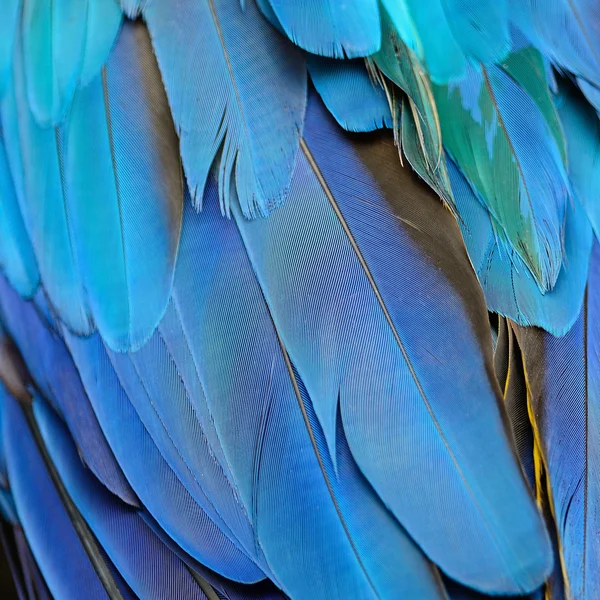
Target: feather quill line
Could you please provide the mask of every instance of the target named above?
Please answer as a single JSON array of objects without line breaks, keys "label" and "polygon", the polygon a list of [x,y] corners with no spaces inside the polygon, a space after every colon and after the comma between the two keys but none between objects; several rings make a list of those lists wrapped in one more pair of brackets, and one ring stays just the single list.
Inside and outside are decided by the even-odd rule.
[{"label": "feather quill line", "polygon": [[309,164],[313,170],[345,233],[370,284],[403,357],[428,413],[451,459],[460,478],[478,510],[483,521],[486,525],[504,563],[509,568],[506,557],[502,553],[494,532],[489,523],[451,448],[425,394],[421,384],[393,322],[366,262],[325,180],[304,139],[300,138],[300,146]]}]

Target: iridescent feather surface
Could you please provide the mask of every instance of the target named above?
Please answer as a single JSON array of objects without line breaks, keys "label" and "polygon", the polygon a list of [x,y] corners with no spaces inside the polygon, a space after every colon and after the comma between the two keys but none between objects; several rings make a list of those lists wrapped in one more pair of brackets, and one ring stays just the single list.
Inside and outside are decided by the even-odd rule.
[{"label": "iridescent feather surface", "polygon": [[600,595],[600,313],[600,5],[592,0],[6,0],[0,5],[0,508],[2,541],[19,598],[199,599],[451,600],[513,597],[537,600],[595,600]]}]

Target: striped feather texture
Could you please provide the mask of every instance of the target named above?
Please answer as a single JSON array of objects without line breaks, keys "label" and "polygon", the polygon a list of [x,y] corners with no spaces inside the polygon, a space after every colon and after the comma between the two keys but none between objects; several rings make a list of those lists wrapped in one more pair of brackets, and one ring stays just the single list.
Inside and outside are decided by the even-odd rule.
[{"label": "striped feather texture", "polygon": [[[230,183],[233,175],[243,212],[248,216],[265,215],[282,203],[287,194],[295,161],[306,104],[306,69],[303,55],[272,28],[259,12],[253,0],[248,0],[243,11],[238,0],[181,1],[175,7],[167,0],[156,0],[146,5],[144,12],[181,142],[181,155],[193,201],[199,208],[208,174],[217,156],[222,211],[230,213]],[[202,37],[194,34],[199,30],[203,32]]]}]

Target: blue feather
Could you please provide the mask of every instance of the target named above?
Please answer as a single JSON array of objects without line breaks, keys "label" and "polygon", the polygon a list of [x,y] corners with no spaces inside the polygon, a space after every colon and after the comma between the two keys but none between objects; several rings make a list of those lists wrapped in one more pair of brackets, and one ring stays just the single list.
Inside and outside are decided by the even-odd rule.
[{"label": "blue feather", "polygon": [[[302,387],[287,358],[235,223],[219,216],[217,184],[210,179],[201,216],[186,208],[173,294],[173,311],[168,310],[169,323],[161,324],[160,331],[170,348],[189,344],[189,360],[184,353],[176,360],[185,382],[192,379],[190,371],[200,378],[210,417],[245,508],[256,533],[256,544],[261,548],[278,584],[293,597],[310,597],[318,590],[328,590],[332,597],[391,598],[401,597],[440,598],[434,571],[371,489],[346,450],[337,474],[331,464],[315,418],[308,415],[310,408]],[[158,370],[146,355],[149,374]],[[236,222],[246,221],[234,207]],[[298,549],[292,560],[287,550],[291,547]],[[375,531],[372,523],[382,523]],[[322,561],[324,555],[332,560]]]},{"label": "blue feather", "polygon": [[600,195],[600,122],[596,113],[576,91],[573,87],[566,84],[561,87],[560,94],[557,98],[556,103],[561,120],[567,144],[569,160],[569,174],[574,191],[584,208],[593,227],[596,237],[600,238],[600,203],[598,199]]},{"label": "blue feather", "polygon": [[[492,65],[486,69],[469,67],[467,77],[456,85],[435,88],[435,96],[441,123],[444,144],[449,153],[477,190],[509,241],[532,272],[543,293],[553,288],[563,261],[562,243],[565,212],[570,193],[569,184],[560,149],[552,132],[550,119],[554,114],[552,105],[548,100],[549,114],[544,113],[540,106],[518,82],[500,67]],[[534,86],[548,95],[545,82],[539,80],[543,75],[534,70],[523,57],[518,64],[525,72],[521,77],[539,81]]]},{"label": "blue feather", "polygon": [[69,223],[74,232],[74,247],[94,322],[109,346],[120,351],[138,347],[152,334],[166,308],[171,288],[180,231],[183,196],[183,186],[177,138],[148,35],[142,22],[127,22],[122,29],[115,48],[101,74],[76,95],[65,132],[64,183],[66,187]]},{"label": "blue feather", "polygon": [[8,87],[12,72],[13,52],[13,47],[16,30],[18,26],[21,7],[21,0],[5,0],[1,9],[0,16],[0,100]]},{"label": "blue feather", "polygon": [[95,412],[108,441],[129,482],[143,504],[165,530],[180,546],[201,563],[231,579],[244,582],[255,582],[265,577],[257,566],[227,538],[193,499],[158,450],[120,384],[107,355],[100,337],[96,334],[86,339],[81,339],[65,331],[66,339]]},{"label": "blue feather", "polygon": [[313,0],[309,3],[293,2],[286,0],[268,0],[281,26],[289,38],[296,44],[314,54],[335,58],[350,58],[367,56],[378,51],[381,43],[381,31],[377,0],[350,0],[340,3],[336,0]]},{"label": "blue feather", "polygon": [[[219,441],[216,435],[197,374],[193,371],[191,382],[184,363],[180,368],[173,357],[185,354],[185,339],[177,339],[182,326],[175,320],[175,331],[165,331],[177,316],[165,315],[166,322],[141,350],[130,355],[109,352],[109,356],[123,388],[159,451],[189,493],[213,521],[235,545],[259,563],[264,570],[268,570],[259,547],[255,545],[254,534],[244,507],[232,482],[227,462],[217,459]],[[185,383],[193,385],[194,396],[189,393]]]},{"label": "blue feather", "polygon": [[144,12],[165,84],[175,122],[181,138],[181,155],[193,201],[200,206],[207,177],[214,160],[218,154],[220,195],[223,212],[229,212],[230,181],[234,173],[240,203],[246,216],[264,215],[283,201],[287,193],[295,161],[306,104],[306,67],[302,54],[274,30],[259,12],[253,0],[242,10],[239,0],[184,0],[174,5],[168,0],[156,0],[146,5]]},{"label": "blue feather", "polygon": [[244,221],[238,208],[234,214],[282,341],[307,388],[331,452],[335,457],[337,413],[340,409],[344,430],[354,459],[382,499],[426,553],[448,573],[470,585],[497,593],[530,590],[541,584],[550,567],[549,541],[514,458],[498,407],[499,391],[493,376],[487,312],[452,217],[435,198],[409,179],[411,172],[396,168],[397,153],[392,143],[350,145],[326,117],[316,102],[311,105],[305,131],[306,141],[297,166],[289,203],[266,220]]},{"label": "blue feather", "polygon": [[47,471],[21,409],[13,398],[4,395],[3,400],[3,436],[11,488],[19,519],[36,560],[54,597],[68,599],[81,598],[81,591],[85,590],[86,598],[95,599],[109,598],[98,578]]},{"label": "blue feather", "polygon": [[70,328],[81,333],[90,333],[91,327],[74,251],[73,231],[66,214],[66,197],[61,170],[60,151],[64,137],[52,129],[43,129],[36,123],[29,110],[26,99],[21,56],[21,41],[17,36],[14,71],[14,83],[7,92],[2,104],[2,124],[5,146],[21,213],[35,253],[41,278],[52,303]]},{"label": "blue feather", "polygon": [[35,292],[39,283],[39,274],[35,257],[21,214],[1,130],[0,131],[0,266],[11,283],[20,294],[26,297],[31,297]]},{"label": "blue feather", "polygon": [[118,0],[86,0],[87,4],[87,18],[83,59],[80,76],[80,86],[85,86],[96,77],[107,60],[117,39],[123,18]]},{"label": "blue feather", "polygon": [[59,124],[67,114],[72,99],[78,85],[87,83],[98,74],[110,51],[119,30],[122,16],[117,0],[54,0],[50,2],[43,0],[26,0],[24,4],[22,25],[23,37],[23,56],[27,95],[32,114],[40,126],[47,127]]},{"label": "blue feather", "polygon": [[99,425],[64,342],[43,321],[32,304],[23,301],[4,279],[0,277],[0,312],[9,332],[24,358],[30,373],[38,388],[61,414],[65,420],[87,465],[108,489],[130,504],[137,505],[137,500],[119,467]]},{"label": "blue feather", "polygon": [[372,80],[363,61],[359,59],[344,61],[340,61],[311,55],[308,59],[308,68],[313,83],[323,101],[340,126],[349,131],[365,132],[386,127],[391,128],[393,124],[389,105],[383,85]]},{"label": "blue feather", "polygon": [[558,336],[565,335],[578,317],[585,289],[593,234],[586,214],[577,198],[573,198],[566,208],[564,241],[564,261],[554,288],[543,295],[526,265],[501,234],[501,230],[453,162],[449,160],[448,167],[458,212],[461,216],[460,225],[468,252],[485,294],[488,308],[521,324],[541,327]]},{"label": "blue feather", "polygon": [[554,518],[557,526],[562,565],[567,579],[568,598],[592,598],[600,585],[598,567],[600,560],[600,540],[597,533],[600,526],[600,514],[596,508],[599,496],[600,426],[600,307],[599,303],[600,277],[600,246],[596,241],[592,254],[585,304],[575,325],[563,338],[556,338],[542,331],[533,329],[518,329],[517,333],[524,357],[532,412],[550,488]]},{"label": "blue feather", "polygon": [[68,493],[113,563],[134,592],[141,598],[206,599],[204,594],[182,562],[172,553],[152,531],[136,511],[125,505],[101,486],[91,473],[84,468],[68,432],[49,406],[38,397],[34,402],[34,413],[51,458]]},{"label": "blue feather", "polygon": [[600,88],[600,38],[598,34],[597,24],[600,20],[600,6],[596,0],[554,0],[550,2],[541,2],[537,0],[509,0],[509,8],[512,19],[531,41],[557,66]]}]

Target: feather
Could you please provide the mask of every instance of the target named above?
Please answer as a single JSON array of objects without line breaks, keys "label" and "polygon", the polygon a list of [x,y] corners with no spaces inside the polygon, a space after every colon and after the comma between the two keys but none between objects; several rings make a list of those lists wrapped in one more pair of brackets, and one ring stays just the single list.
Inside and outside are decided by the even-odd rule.
[{"label": "feather", "polygon": [[[546,116],[523,88],[508,74],[500,68],[492,65],[486,68],[469,66],[467,77],[455,85],[433,88],[442,127],[444,146],[478,192],[508,240],[531,271],[542,293],[552,289],[559,274],[563,258],[562,246],[565,212],[569,195],[569,184],[559,148],[551,132]],[[530,69],[530,77],[542,77],[543,73]]]},{"label": "feather", "polygon": [[[219,156],[219,183],[222,211],[229,213],[230,180],[234,171],[238,195],[246,216],[264,215],[283,201],[287,193],[295,161],[306,104],[306,70],[303,55],[270,26],[260,14],[253,0],[248,1],[243,12],[238,0],[181,1],[175,6],[167,0],[157,0],[146,5],[144,12],[181,141],[181,155],[193,201],[200,206],[207,177],[215,156]],[[244,40],[242,52],[239,41]]]},{"label": "feather", "polygon": [[9,84],[12,72],[12,64],[14,37],[18,26],[21,5],[21,0],[7,0],[3,3],[0,21],[0,100]]},{"label": "feather", "polygon": [[124,12],[130,19],[134,19],[138,17],[141,13],[148,0],[120,0],[121,7]]},{"label": "feather", "polygon": [[68,192],[68,220],[74,232],[74,245],[94,322],[109,346],[120,351],[139,346],[152,334],[166,308],[171,288],[180,231],[183,197],[183,186],[177,139],[166,98],[147,32],[142,22],[127,22],[101,75],[76,94],[64,136],[65,150],[64,167],[66,188]]},{"label": "feather", "polygon": [[285,33],[293,42],[311,53],[334,58],[351,58],[367,56],[378,51],[381,43],[381,32],[377,0],[348,0],[341,4],[333,0],[313,0],[309,5],[281,0],[269,0],[272,9]]},{"label": "feather", "polygon": [[503,317],[497,314],[498,320],[498,328],[497,341],[494,353],[494,370],[500,386],[500,390],[504,390],[507,382],[509,365],[510,353],[509,349],[510,341],[508,330],[508,325],[507,320]]},{"label": "feather", "polygon": [[68,432],[49,406],[38,397],[34,402],[34,413],[49,453],[68,493],[113,563],[137,596],[141,598],[205,599],[205,596],[182,562],[161,542],[136,511],[125,505],[101,486],[91,473],[84,468]]},{"label": "feather", "polygon": [[131,505],[138,505],[137,500],[115,459],[113,453],[109,447],[81,383],[79,375],[64,343],[43,321],[32,304],[23,301],[15,291],[11,289],[5,280],[0,277],[0,314],[16,344],[24,358],[31,376],[38,388],[60,413],[65,420],[87,465],[108,489]]},{"label": "feather", "polygon": [[523,325],[533,325],[544,328],[555,335],[564,335],[577,319],[583,298],[585,287],[593,234],[585,212],[576,198],[569,202],[566,209],[564,241],[565,260],[554,288],[543,295],[531,273],[520,257],[500,234],[501,230],[453,162],[447,161],[458,213],[462,216],[459,222],[469,255],[485,294],[488,308]]},{"label": "feather", "polygon": [[382,72],[405,92],[409,99],[402,101],[399,144],[413,168],[449,205],[453,205],[452,194],[446,168],[442,147],[441,129],[431,87],[428,76],[415,55],[397,36],[387,13],[383,10],[382,21],[384,39],[381,50],[373,57],[373,61]]},{"label": "feather", "polygon": [[0,129],[0,267],[11,283],[20,294],[26,297],[31,297],[35,292],[39,283],[39,274],[35,257],[23,220],[20,210],[6,152],[3,135]]},{"label": "feather", "polygon": [[40,126],[46,127],[59,123],[64,117],[75,91],[82,65],[85,43],[85,26],[87,1],[58,0],[51,2],[44,0],[23,0],[22,30],[23,41],[22,48],[27,97],[33,116]]},{"label": "feather", "polygon": [[91,326],[74,249],[74,234],[67,215],[67,203],[60,158],[63,136],[53,129],[42,129],[35,121],[27,105],[21,55],[21,40],[17,36],[14,71],[14,84],[7,92],[2,105],[2,125],[5,145],[21,213],[35,253],[42,281],[53,305],[70,328],[80,333],[90,333]]},{"label": "feather", "polygon": [[36,563],[26,539],[20,527],[14,527],[13,530],[14,535],[20,562],[23,572],[29,600],[37,598],[37,600],[51,600],[51,595]]},{"label": "feather", "polygon": [[50,2],[43,0],[24,0],[22,29],[23,33],[23,54],[27,96],[35,120],[44,128],[59,124],[67,114],[72,98],[79,83],[86,84],[96,75],[107,58],[120,27],[122,16],[117,0],[54,0]]},{"label": "feather", "polygon": [[65,339],[80,373],[85,388],[106,437],[122,469],[142,503],[164,529],[185,551],[211,569],[233,580],[244,582],[255,582],[265,577],[257,566],[228,539],[193,499],[158,450],[120,384],[98,334],[85,339],[79,338],[65,330]]},{"label": "feather", "polygon": [[118,37],[123,17],[117,0],[87,0],[86,35],[80,78],[80,85],[85,86],[96,77],[107,60]]},{"label": "feather", "polygon": [[[412,178],[409,170],[398,169],[394,144],[376,137],[351,142],[328,120],[318,102],[312,102],[305,130],[306,139],[295,175],[289,204],[266,220],[244,221],[237,209],[234,214],[280,336],[307,389],[331,454],[336,457],[336,421],[338,409],[351,453],[375,490],[429,557],[446,572],[468,584],[497,593],[533,589],[542,583],[550,562],[547,538],[515,461],[498,408],[499,392],[493,375],[487,311],[451,214]],[[493,478],[488,466],[494,461]]]},{"label": "feather", "polygon": [[[87,554],[93,541],[83,542],[71,521],[72,516],[68,513],[45,465],[21,408],[12,397],[3,396],[3,436],[11,487],[19,519],[36,560],[53,595],[58,598],[79,598],[82,590],[86,590],[86,598],[108,598],[107,592]],[[56,540],[61,540],[60,545],[55,544]],[[64,568],[66,564],[70,566],[68,570]]]},{"label": "feather", "polygon": [[510,11],[513,20],[525,34],[553,63],[595,86],[600,86],[600,39],[598,35],[597,24],[600,19],[600,5],[594,0],[555,0],[550,3],[540,2],[536,0],[509,0]]},{"label": "feather", "polygon": [[529,394],[530,409],[535,421],[536,438],[542,452],[543,464],[549,479],[552,512],[557,526],[562,565],[567,580],[568,598],[591,598],[599,587],[597,566],[600,560],[600,543],[597,533],[600,523],[597,508],[598,489],[600,422],[599,408],[600,388],[598,291],[600,283],[600,247],[596,241],[592,254],[586,298],[578,320],[570,331],[562,338],[556,338],[540,330],[517,328],[516,332],[523,353]]},{"label": "feather", "polygon": [[364,132],[387,127],[391,128],[393,124],[389,104],[382,84],[373,80],[366,68],[364,62],[359,59],[342,61],[315,56],[309,56],[307,60],[310,77],[317,91],[325,104],[340,126],[349,131]]},{"label": "feather", "polygon": [[600,192],[600,122],[597,115],[581,96],[574,87],[564,83],[561,87],[556,102],[567,142],[569,155],[569,174],[574,191],[584,208],[596,235],[600,240],[600,204],[598,200]]},{"label": "feather", "polygon": [[[212,178],[207,188],[202,215],[186,207],[180,254],[173,292],[174,318],[161,331],[169,348],[188,343],[191,360],[179,360],[178,366],[186,381],[192,379],[186,373],[196,368],[224,456],[239,490],[239,496],[254,527],[257,545],[261,548],[278,584],[292,597],[311,597],[326,590],[332,597],[391,598],[401,597],[440,598],[435,573],[359,472],[349,452],[340,444],[341,464],[335,472],[303,387],[282,346],[238,229],[245,222],[238,205],[233,205],[235,222],[220,218],[217,186]],[[286,549],[292,547],[298,549],[292,558]],[[332,560],[322,561],[324,555]]]}]

